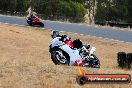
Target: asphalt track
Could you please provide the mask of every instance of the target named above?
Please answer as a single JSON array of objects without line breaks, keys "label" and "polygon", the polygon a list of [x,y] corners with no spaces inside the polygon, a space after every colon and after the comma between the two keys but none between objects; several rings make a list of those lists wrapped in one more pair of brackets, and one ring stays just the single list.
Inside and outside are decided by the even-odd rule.
[{"label": "asphalt track", "polygon": [[[68,32],[78,33],[81,34],[94,36],[99,37],[111,39],[117,40],[125,42],[130,43],[132,44],[132,31],[124,30],[117,30],[110,28],[106,27],[106,28],[91,26],[89,26],[85,24],[78,24],[72,23],[74,24],[67,23],[61,22],[63,23],[59,22],[49,21],[45,20],[44,23],[45,24],[45,28],[50,28],[54,30],[56,30]],[[16,17],[6,16],[0,15],[0,22],[13,24],[26,25],[27,25],[26,20],[24,18],[20,18]]]}]

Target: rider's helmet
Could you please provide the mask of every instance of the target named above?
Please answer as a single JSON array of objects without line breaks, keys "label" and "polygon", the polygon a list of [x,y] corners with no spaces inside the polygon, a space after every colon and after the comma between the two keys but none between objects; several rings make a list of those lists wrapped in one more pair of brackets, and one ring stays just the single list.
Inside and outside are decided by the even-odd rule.
[{"label": "rider's helmet", "polygon": [[51,37],[54,39],[55,37],[59,37],[60,36],[60,32],[58,31],[52,31]]}]

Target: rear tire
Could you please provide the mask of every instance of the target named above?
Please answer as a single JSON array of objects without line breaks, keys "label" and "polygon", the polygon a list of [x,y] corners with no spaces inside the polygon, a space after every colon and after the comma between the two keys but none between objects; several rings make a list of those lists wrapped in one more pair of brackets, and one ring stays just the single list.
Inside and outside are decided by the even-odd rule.
[{"label": "rear tire", "polygon": [[27,20],[28,25],[32,26],[32,23],[31,22]]},{"label": "rear tire", "polygon": [[126,64],[127,59],[126,58],[127,56],[125,52],[118,52],[117,57],[118,66],[123,68],[124,66],[125,68]]},{"label": "rear tire", "polygon": [[84,60],[83,62],[83,66],[86,67],[90,68],[88,67],[93,68],[100,68],[100,62],[98,58],[93,54],[91,55],[92,57],[88,59],[90,60]]},{"label": "rear tire", "polygon": [[93,60],[93,68],[100,68],[100,62],[98,58],[93,54],[94,59]]}]

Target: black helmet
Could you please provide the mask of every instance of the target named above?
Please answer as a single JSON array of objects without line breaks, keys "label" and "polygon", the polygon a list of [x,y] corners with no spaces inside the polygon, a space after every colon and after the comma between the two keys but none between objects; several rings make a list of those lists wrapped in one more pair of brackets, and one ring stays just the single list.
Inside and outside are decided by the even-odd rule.
[{"label": "black helmet", "polygon": [[51,37],[53,38],[58,37],[60,36],[60,32],[58,31],[52,31]]}]

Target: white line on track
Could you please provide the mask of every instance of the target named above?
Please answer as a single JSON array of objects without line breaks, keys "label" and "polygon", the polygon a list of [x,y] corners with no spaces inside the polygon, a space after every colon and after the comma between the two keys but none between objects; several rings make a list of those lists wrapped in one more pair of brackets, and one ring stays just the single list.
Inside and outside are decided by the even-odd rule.
[{"label": "white line on track", "polygon": [[86,26],[98,28],[106,29],[107,31],[108,28],[112,30],[116,30],[127,31],[132,31],[132,29],[128,28],[120,28],[107,26],[103,26],[95,25],[91,25],[84,23],[74,23],[64,22],[56,21],[46,20],[42,20],[44,21],[48,21],[54,23],[60,23],[71,24],[69,25],[75,24],[81,26],[83,25]]},{"label": "white line on track", "polygon": [[[106,39],[106,40],[112,40],[112,41],[121,42],[122,43],[132,44],[131,42],[125,42],[125,41],[116,40],[116,39],[104,38],[104,37],[97,37],[97,36],[92,36],[92,35],[85,35],[90,37],[95,37],[95,38]],[[31,27],[31,26],[26,26],[26,25],[19,25],[19,24],[10,24],[10,23],[3,23],[3,22],[0,22],[0,24],[6,24],[6,25],[14,25],[14,26],[20,26],[20,27],[38,28],[38,27]],[[67,33],[73,33],[73,34],[77,34],[83,36],[85,34],[73,33],[73,32],[67,32]],[[48,29],[46,28],[46,30],[52,31],[52,29],[49,29],[49,28]],[[60,31],[60,32],[66,32],[66,31]],[[41,28],[41,29],[45,29],[45,28]],[[58,30],[59,31],[59,30]]]},{"label": "white line on track", "polygon": [[[128,31],[132,31],[132,29],[128,28],[124,29],[126,28],[119,28],[107,26],[101,26],[92,24],[94,25],[90,25],[86,23],[74,23],[66,22],[56,21],[46,20],[42,20],[45,21],[49,21],[55,23],[59,23],[72,24],[76,24],[80,26],[85,25],[85,26],[89,26],[97,28],[101,28],[105,29],[110,28],[111,30],[115,30]],[[13,17],[20,18],[24,18],[26,17],[21,17],[15,16],[5,15],[8,17]],[[0,16],[6,16],[1,14],[0,14]]]}]

